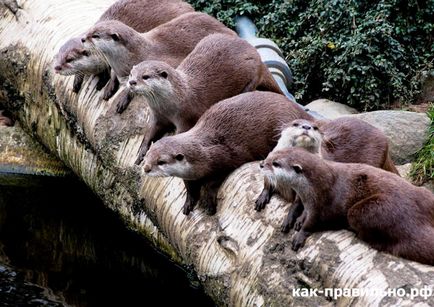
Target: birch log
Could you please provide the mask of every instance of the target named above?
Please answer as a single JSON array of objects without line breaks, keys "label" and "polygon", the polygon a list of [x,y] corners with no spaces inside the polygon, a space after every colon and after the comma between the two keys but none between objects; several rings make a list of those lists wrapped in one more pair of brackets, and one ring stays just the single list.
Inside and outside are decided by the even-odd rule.
[{"label": "birch log", "polygon": [[[298,254],[290,250],[291,235],[280,234],[279,227],[289,205],[275,197],[261,214],[254,211],[254,201],[260,192],[262,180],[257,163],[247,164],[231,174],[220,189],[217,215],[210,217],[206,216],[199,207],[186,217],[181,213],[185,195],[181,180],[175,178],[159,179],[145,177],[134,163],[148,116],[147,106],[137,100],[133,101],[128,110],[121,115],[115,114],[116,96],[108,102],[102,100],[102,93],[95,90],[96,78],[87,80],[78,95],[72,92],[72,78],[54,75],[51,62],[57,50],[68,38],[79,35],[92,25],[113,0],[32,0],[20,2],[16,14],[0,4],[0,101],[18,116],[23,127],[63,161],[105,202],[106,206],[119,214],[130,228],[149,238],[157,248],[163,251],[179,264],[193,269],[207,292],[218,305],[246,306],[381,305],[434,305],[434,297],[389,296],[385,294],[344,296],[333,298],[327,297],[320,292],[327,288],[345,288],[381,291],[391,289],[391,294],[409,293],[412,288],[434,287],[434,268],[377,252],[356,238],[348,231],[321,232],[309,238],[305,247]],[[308,289],[318,290],[317,295],[301,297]]]}]

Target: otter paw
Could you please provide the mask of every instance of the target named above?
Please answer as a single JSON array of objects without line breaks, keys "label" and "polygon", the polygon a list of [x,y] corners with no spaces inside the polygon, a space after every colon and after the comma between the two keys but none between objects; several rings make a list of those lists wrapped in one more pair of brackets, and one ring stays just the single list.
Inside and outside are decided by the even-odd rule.
[{"label": "otter paw", "polygon": [[193,206],[191,204],[185,203],[183,207],[183,214],[185,215],[189,215],[190,212],[193,211]]},{"label": "otter paw", "polygon": [[292,227],[290,227],[290,226],[286,221],[284,222],[283,222],[280,228],[280,231],[283,233],[288,233]]},{"label": "otter paw", "polygon": [[122,94],[118,103],[117,104],[116,108],[116,112],[120,114],[124,112],[128,106],[131,101],[131,99],[128,93],[122,93]]},{"label": "otter paw", "polygon": [[264,209],[266,205],[268,202],[266,198],[261,194],[255,202],[255,210],[259,212],[263,209]]},{"label": "otter paw", "polygon": [[302,247],[303,247],[306,239],[305,235],[298,233],[294,238],[292,242],[292,250],[297,251]]},{"label": "otter paw", "polygon": [[78,93],[80,90],[82,86],[83,80],[84,80],[83,76],[78,76],[77,74],[74,78],[73,83],[73,91],[74,93]]},{"label": "otter paw", "polygon": [[205,209],[205,213],[210,216],[215,215],[216,213],[216,206],[214,205],[208,205],[203,209]]},{"label": "otter paw", "polygon": [[299,232],[302,227],[304,223],[306,216],[304,215],[300,215],[302,216],[298,217],[294,225],[294,229]]}]

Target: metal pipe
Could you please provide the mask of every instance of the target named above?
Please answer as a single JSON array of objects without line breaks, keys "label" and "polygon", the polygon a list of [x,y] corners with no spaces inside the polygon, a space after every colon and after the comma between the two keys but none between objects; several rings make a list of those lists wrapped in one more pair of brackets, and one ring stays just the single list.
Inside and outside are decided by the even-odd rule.
[{"label": "metal pipe", "polygon": [[[284,59],[283,54],[277,45],[270,39],[255,37],[258,31],[254,23],[246,16],[237,16],[235,19],[236,27],[236,31],[240,37],[244,39],[256,48],[261,57],[262,61],[266,64],[278,85],[286,97],[304,108],[305,107],[297,103],[295,97],[289,92],[288,87],[293,82],[291,70]],[[322,119],[325,118],[316,112],[305,109],[309,113],[316,118]]]}]

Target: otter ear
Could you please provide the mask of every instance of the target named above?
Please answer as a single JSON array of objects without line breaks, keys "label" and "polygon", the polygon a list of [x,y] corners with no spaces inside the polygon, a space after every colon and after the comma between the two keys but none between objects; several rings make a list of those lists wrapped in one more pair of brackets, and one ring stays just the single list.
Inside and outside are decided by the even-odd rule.
[{"label": "otter ear", "polygon": [[296,164],[292,166],[295,172],[298,174],[302,173],[303,170],[301,166],[302,165]]},{"label": "otter ear", "polygon": [[182,161],[184,159],[184,155],[182,154],[177,154],[175,157],[176,160],[178,161]]},{"label": "otter ear", "polygon": [[111,38],[115,41],[119,41],[120,39],[120,37],[118,33],[113,33],[112,35],[111,33]]},{"label": "otter ear", "polygon": [[159,74],[160,76],[166,79],[168,77],[168,73],[165,71],[161,71]]}]

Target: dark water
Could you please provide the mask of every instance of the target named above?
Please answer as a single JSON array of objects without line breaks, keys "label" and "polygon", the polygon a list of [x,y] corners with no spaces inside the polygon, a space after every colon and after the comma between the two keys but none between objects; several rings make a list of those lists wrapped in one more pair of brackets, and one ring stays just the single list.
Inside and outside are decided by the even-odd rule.
[{"label": "dark water", "polygon": [[[1,278],[1,262],[8,262],[14,269],[22,280],[49,288],[56,299],[75,306],[174,306],[180,304],[184,306],[214,306],[213,302],[199,289],[191,287],[199,284],[187,276],[186,272],[153,249],[148,242],[138,235],[126,229],[122,222],[109,210],[81,183],[73,179],[59,179],[47,178],[33,186],[12,186],[0,183],[0,280]],[[7,287],[2,287],[0,282],[0,306],[36,306],[47,305],[42,302],[25,303],[25,297],[17,298],[16,304],[10,301],[11,297],[7,295]]]}]

